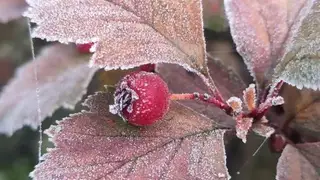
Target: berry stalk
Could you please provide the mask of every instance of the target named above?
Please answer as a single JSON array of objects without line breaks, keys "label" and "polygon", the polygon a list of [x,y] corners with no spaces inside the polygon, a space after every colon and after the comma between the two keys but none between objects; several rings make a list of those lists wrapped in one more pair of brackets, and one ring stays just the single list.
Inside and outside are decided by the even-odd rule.
[{"label": "berry stalk", "polygon": [[219,108],[223,110],[229,115],[233,114],[232,113],[232,108],[218,98],[214,96],[210,96],[210,95],[206,93],[202,94],[195,92],[197,93],[193,93],[175,94],[171,94],[170,96],[170,100],[199,100],[207,103],[212,104]]}]

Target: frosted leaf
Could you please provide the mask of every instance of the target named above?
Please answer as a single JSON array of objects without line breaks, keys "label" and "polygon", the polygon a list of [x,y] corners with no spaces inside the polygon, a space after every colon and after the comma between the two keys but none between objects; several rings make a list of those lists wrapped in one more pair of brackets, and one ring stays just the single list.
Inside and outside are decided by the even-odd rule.
[{"label": "frosted leaf", "polygon": [[236,126],[236,133],[237,137],[241,139],[244,142],[242,143],[246,143],[247,139],[246,137],[251,127],[253,122],[253,118],[243,118],[240,116],[236,117],[235,116]]},{"label": "frosted leaf", "polygon": [[236,97],[230,97],[226,102],[233,110],[235,113],[240,113],[242,110],[242,102],[240,98]]},{"label": "frosted leaf", "polygon": [[213,121],[200,115],[192,110],[175,102],[171,103],[170,111],[164,119],[151,126],[143,127],[134,127],[122,122],[122,120],[109,114],[108,109],[108,105],[113,98],[112,95],[105,93],[98,93],[93,96],[89,97],[85,104],[90,108],[90,111],[85,111],[81,113],[75,114],[58,122],[58,125],[52,127],[45,133],[48,133],[55,145],[54,149],[44,156],[44,162],[37,165],[35,170],[30,174],[36,180],[46,179],[163,179],[229,179],[224,148],[224,130],[219,130]]},{"label": "frosted leaf", "polygon": [[275,129],[269,126],[259,123],[254,123],[252,126],[252,131],[261,136],[268,138],[275,132]]},{"label": "frosted leaf", "polygon": [[[176,65],[164,64],[160,64],[156,66],[156,70],[162,77],[166,82],[170,90],[174,93],[191,93],[195,92],[204,93],[210,92],[200,78],[195,73],[189,72],[182,68]],[[221,62],[210,59],[208,61],[208,66],[210,70],[211,75],[223,96],[226,99],[233,96],[240,96],[243,90],[246,86],[244,82],[231,70],[227,67],[220,63]],[[234,128],[235,124],[233,119],[222,111],[214,106],[210,105],[210,104],[192,100],[186,101],[181,102],[181,103],[214,120],[218,123],[226,127]]]},{"label": "frosted leaf", "polygon": [[179,64],[187,68],[191,68],[203,72],[205,71],[205,50],[202,19],[201,1],[197,0],[184,1],[180,0],[176,1],[166,0],[161,1],[147,0],[128,0],[124,1],[112,0],[88,0],[84,1],[78,0],[48,0],[44,1],[32,0],[28,0],[29,5],[31,6],[25,15],[31,18],[31,21],[37,23],[38,27],[33,32],[33,37],[44,38],[50,41],[57,40],[64,43],[73,42],[81,43],[96,42],[95,52],[91,59],[91,65],[111,69],[119,68],[126,69],[140,65],[151,63],[165,62]]},{"label": "frosted leaf", "polygon": [[256,101],[257,101],[255,85],[254,84],[250,84],[248,88],[246,88],[243,92],[243,98],[246,105],[249,111],[251,111],[255,109],[256,107]]},{"label": "frosted leaf", "polygon": [[287,47],[286,52],[281,62],[277,67],[275,77],[279,79],[283,80],[289,84],[293,85],[300,89],[304,87],[309,88],[316,90],[320,89],[320,75],[319,71],[320,67],[319,55],[320,47],[320,34],[319,30],[320,24],[318,18],[320,15],[320,0],[309,0],[305,5],[298,17],[297,22],[293,29],[293,34]]},{"label": "frosted leaf", "polygon": [[297,144],[297,148],[299,149],[300,153],[304,155],[310,162],[312,165],[318,169],[320,169],[320,142],[316,142],[312,143],[309,143]]},{"label": "frosted leaf", "polygon": [[82,57],[78,54],[73,46],[61,45],[56,44],[45,48],[38,57],[34,61],[30,61],[18,69],[15,76],[3,90],[0,96],[0,132],[9,135],[26,125],[37,128],[40,123],[38,119],[37,105],[36,86],[34,68],[37,68],[38,86],[39,90],[41,114],[42,120],[46,117],[51,115],[58,108],[62,106],[66,108],[73,108],[76,103],[81,99],[82,95],[86,93],[86,89],[96,70],[95,68],[89,68],[86,57]]},{"label": "frosted leaf", "polygon": [[306,0],[298,0],[294,1],[284,0],[268,0],[264,1],[258,0],[225,0],[225,5],[226,13],[228,18],[232,36],[237,46],[237,50],[241,55],[247,65],[249,70],[259,85],[265,86],[265,76],[270,77],[273,73],[273,69],[283,56],[284,48],[288,43],[288,37],[290,37],[292,32],[293,26],[296,22],[296,18],[304,5]]},{"label": "frosted leaf", "polygon": [[320,178],[320,177],[315,168],[299,151],[299,150],[294,147],[290,145],[287,145],[283,151],[280,158],[279,158],[277,166],[277,172],[276,179],[279,180],[319,180]]},{"label": "frosted leaf", "polygon": [[25,11],[27,7],[27,2],[26,4],[25,0],[1,0],[0,3],[0,22],[3,23],[7,23],[7,22],[17,18],[21,17],[23,12]]}]

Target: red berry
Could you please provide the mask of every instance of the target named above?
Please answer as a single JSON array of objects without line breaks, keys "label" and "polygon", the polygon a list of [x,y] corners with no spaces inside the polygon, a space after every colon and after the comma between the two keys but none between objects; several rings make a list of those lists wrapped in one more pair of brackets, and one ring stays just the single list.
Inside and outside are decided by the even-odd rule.
[{"label": "red berry", "polygon": [[281,136],[283,135],[277,134],[272,134],[269,141],[269,146],[271,150],[271,151],[276,152],[282,152],[285,147],[287,143],[285,137]]},{"label": "red berry", "polygon": [[81,53],[91,53],[90,50],[90,48],[95,44],[93,43],[87,43],[85,44],[77,44],[76,47],[77,45],[77,50]]},{"label": "red berry", "polygon": [[115,114],[119,114],[123,119],[127,121],[131,124],[139,126],[149,125],[163,118],[164,115],[168,112],[170,99],[169,98],[170,94],[167,85],[157,74],[148,72],[141,71],[132,73],[124,77],[119,83],[115,92],[114,97],[115,104],[110,106],[110,112]]},{"label": "red berry", "polygon": [[139,68],[141,71],[154,72],[155,72],[155,64],[153,64],[149,63],[151,64],[145,64],[140,66]]}]

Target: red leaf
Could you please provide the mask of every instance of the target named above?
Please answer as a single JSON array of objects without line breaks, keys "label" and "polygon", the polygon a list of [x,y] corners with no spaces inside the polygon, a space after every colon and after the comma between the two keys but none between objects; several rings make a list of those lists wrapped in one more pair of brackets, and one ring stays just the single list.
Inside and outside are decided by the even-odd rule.
[{"label": "red leaf", "polygon": [[280,60],[284,52],[284,49],[289,41],[289,38],[292,34],[293,24],[297,22],[296,19],[306,0],[298,0],[293,2],[286,0],[281,1],[277,0],[260,1],[256,0],[244,0],[240,1],[236,0],[226,0],[225,5],[227,16],[229,20],[229,24],[233,38],[237,46],[238,51],[244,59],[252,75],[256,80],[258,84],[262,85],[266,79],[265,80],[265,75],[270,77],[275,66]]},{"label": "red leaf", "polygon": [[21,17],[23,12],[25,11],[27,7],[27,2],[26,4],[25,0],[1,0],[0,3],[0,22],[2,23],[6,23],[11,20]]},{"label": "red leaf", "polygon": [[33,36],[46,39],[52,41],[58,40],[64,43],[70,42],[83,43],[99,41],[96,44],[95,52],[91,60],[92,65],[111,69],[120,68],[124,69],[150,63],[166,62],[179,64],[200,71],[205,70],[205,52],[201,8],[201,1],[197,0],[185,1],[176,1],[166,0],[160,1],[148,0],[138,1],[130,0],[126,1],[108,0],[90,0],[84,1],[52,0],[46,1],[28,0],[30,7],[26,14],[34,22],[38,24],[37,28],[34,31]]},{"label": "red leaf", "polygon": [[99,93],[88,98],[86,105],[90,107],[90,111],[75,114],[59,122],[57,126],[52,126],[47,132],[51,137],[57,147],[49,151],[44,157],[44,162],[37,165],[35,170],[31,175],[36,179],[124,179],[219,179],[228,179],[229,177],[226,166],[223,137],[225,130],[218,130],[216,125],[210,120],[175,102],[171,104],[171,109],[165,118],[152,126],[138,128],[123,123],[121,119],[111,116],[108,111],[108,105],[113,97],[107,93]]},{"label": "red leaf", "polygon": [[[38,57],[33,61],[31,61],[22,67],[18,69],[15,76],[4,89],[0,97],[0,133],[4,133],[10,135],[15,131],[25,125],[31,126],[32,128],[36,128],[44,118],[51,115],[58,108],[62,106],[66,108],[73,108],[76,103],[80,100],[83,94],[85,94],[87,86],[96,70],[96,69],[88,67],[88,63],[86,57],[81,57],[73,46],[59,45],[54,45],[44,49]],[[37,87],[39,90],[39,100],[41,112],[41,120],[38,119],[37,98],[36,91]],[[35,76],[35,68],[37,71],[38,85],[36,85]]]},{"label": "red leaf", "polygon": [[297,149],[290,145],[287,145],[282,153],[281,157],[279,159],[277,166],[277,174],[276,179],[279,180],[315,180],[320,179],[320,177],[316,170],[312,165]]},{"label": "red leaf", "polygon": [[[179,66],[166,64],[160,64],[156,66],[157,71],[167,83],[170,90],[174,93],[191,93],[195,92],[204,93],[210,92],[202,81],[197,75],[187,71]],[[216,83],[224,98],[228,98],[234,96],[241,96],[243,90],[246,86],[244,82],[240,79],[238,75],[233,72],[226,64],[222,64],[220,61],[216,60],[208,59],[208,66],[210,70],[210,74]],[[180,102],[185,105],[210,118],[215,120],[215,121],[223,126],[232,128],[235,126],[234,121],[232,117],[228,116],[221,110],[209,104],[192,100],[193,101],[186,101]]]}]

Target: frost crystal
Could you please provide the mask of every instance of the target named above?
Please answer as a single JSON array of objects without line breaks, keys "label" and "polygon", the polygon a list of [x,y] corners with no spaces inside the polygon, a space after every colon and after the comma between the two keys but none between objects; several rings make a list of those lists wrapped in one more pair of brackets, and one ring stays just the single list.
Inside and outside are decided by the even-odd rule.
[{"label": "frost crystal", "polygon": [[242,102],[240,98],[236,97],[232,97],[227,100],[227,104],[231,107],[236,114],[240,113],[242,110]]},{"label": "frost crystal", "polygon": [[284,104],[284,100],[283,97],[279,96],[275,97],[274,96],[271,100],[271,102],[272,106],[276,106]]}]

